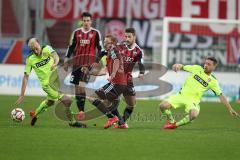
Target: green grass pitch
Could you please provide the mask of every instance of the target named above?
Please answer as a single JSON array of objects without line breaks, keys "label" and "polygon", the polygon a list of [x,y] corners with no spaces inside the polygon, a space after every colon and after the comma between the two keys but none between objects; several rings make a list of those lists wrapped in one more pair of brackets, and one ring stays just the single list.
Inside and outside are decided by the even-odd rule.
[{"label": "green grass pitch", "polygon": [[[22,107],[26,113],[26,119],[21,123],[13,122],[10,118],[10,113],[13,108],[11,106],[18,97],[12,96],[0,96],[0,160],[72,160],[70,159],[88,160],[93,159],[116,160],[121,159],[152,160],[165,159],[169,160],[174,159],[184,160],[209,159],[214,160],[224,159],[228,160],[239,159],[240,155],[240,119],[231,117],[225,107],[219,103],[201,103],[201,112],[199,117],[193,123],[174,130],[165,130],[161,129],[165,121],[159,115],[158,101],[152,100],[145,100],[137,101],[137,106],[129,123],[130,129],[126,130],[117,130],[112,128],[105,130],[102,127],[107,118],[104,117],[86,122],[88,125],[88,129],[71,128],[64,122],[57,119],[53,112],[53,108],[42,114],[39,120],[34,127],[30,127],[30,119],[28,115],[29,111],[37,106],[45,98],[41,97],[26,97]],[[239,112],[240,106],[234,103],[233,106]],[[174,112],[181,117],[182,110]],[[122,102],[120,107],[122,111],[124,107],[124,102]],[[75,103],[72,107],[76,109]],[[88,103],[86,109],[90,107]]]}]

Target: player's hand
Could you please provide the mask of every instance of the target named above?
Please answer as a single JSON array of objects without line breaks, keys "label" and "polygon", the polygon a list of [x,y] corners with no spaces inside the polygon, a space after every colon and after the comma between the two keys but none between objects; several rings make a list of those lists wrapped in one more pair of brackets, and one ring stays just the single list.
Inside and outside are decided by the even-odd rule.
[{"label": "player's hand", "polygon": [[231,108],[230,110],[229,108],[229,111],[232,116],[239,117],[239,115],[235,110]]},{"label": "player's hand", "polygon": [[138,77],[138,79],[142,81],[144,78],[144,74],[139,74]]},{"label": "player's hand", "polygon": [[17,106],[23,102],[24,100],[24,96],[19,96],[19,97],[15,103],[14,105]]},{"label": "player's hand", "polygon": [[174,64],[172,67],[173,71],[177,72],[178,71],[182,69],[183,65],[181,64]]},{"label": "player's hand", "polygon": [[81,70],[84,74],[89,74],[89,70],[88,67],[82,67]]},{"label": "player's hand", "polygon": [[66,62],[64,62],[63,67],[64,71],[66,71],[67,73],[68,69],[68,63]]}]

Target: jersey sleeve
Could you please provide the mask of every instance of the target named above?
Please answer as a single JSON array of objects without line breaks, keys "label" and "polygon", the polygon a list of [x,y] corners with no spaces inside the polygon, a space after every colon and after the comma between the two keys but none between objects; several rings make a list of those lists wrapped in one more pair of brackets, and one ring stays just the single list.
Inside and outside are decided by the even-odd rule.
[{"label": "jersey sleeve", "polygon": [[194,73],[203,69],[201,66],[197,65],[184,65],[183,68],[183,70],[189,72]]},{"label": "jersey sleeve", "polygon": [[73,37],[71,41],[71,44],[69,45],[65,56],[69,58],[70,58],[76,46],[76,31],[74,32],[72,37]]},{"label": "jersey sleeve", "polygon": [[216,81],[213,83],[212,84],[210,88],[214,93],[216,96],[220,96],[222,93],[221,89],[219,85],[218,81]]},{"label": "jersey sleeve", "polygon": [[24,73],[28,75],[31,73],[32,67],[30,62],[29,57],[26,59],[26,63]]}]

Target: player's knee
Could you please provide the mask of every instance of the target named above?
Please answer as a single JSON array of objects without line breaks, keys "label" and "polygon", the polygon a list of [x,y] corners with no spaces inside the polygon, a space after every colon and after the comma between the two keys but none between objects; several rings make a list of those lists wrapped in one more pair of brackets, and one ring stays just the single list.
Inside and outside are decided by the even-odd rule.
[{"label": "player's knee", "polygon": [[128,102],[127,105],[128,106],[133,108],[134,106],[135,108],[136,102],[137,101],[130,101],[132,102]]},{"label": "player's knee", "polygon": [[190,116],[189,117],[191,121],[197,118],[199,114],[200,113],[196,110],[191,110],[190,112]]},{"label": "player's knee", "polygon": [[67,99],[66,101],[65,99],[65,105],[66,107],[70,107],[72,102],[71,99]]},{"label": "player's knee", "polygon": [[159,106],[160,108],[160,110],[164,110],[168,108],[170,107],[168,106],[170,106],[168,102],[162,101],[164,102],[161,102]]},{"label": "player's knee", "polygon": [[63,104],[67,107],[70,107],[72,103],[72,101],[70,97],[66,96],[64,96],[62,100]]}]

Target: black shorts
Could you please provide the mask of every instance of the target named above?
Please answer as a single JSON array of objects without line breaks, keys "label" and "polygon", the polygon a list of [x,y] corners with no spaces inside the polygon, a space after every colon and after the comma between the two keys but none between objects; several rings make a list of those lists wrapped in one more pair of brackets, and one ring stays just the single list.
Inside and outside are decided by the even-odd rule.
[{"label": "black shorts", "polygon": [[123,96],[135,96],[136,94],[133,83],[131,80],[129,83],[128,81],[125,91],[123,92]]},{"label": "black shorts", "polygon": [[121,85],[109,83],[105,85],[101,88],[95,91],[95,92],[100,98],[104,100],[106,99],[110,101],[111,103],[114,100],[118,99],[120,95],[124,92],[125,92],[126,86],[127,85]]},{"label": "black shorts", "polygon": [[70,83],[77,85],[79,85],[79,83],[80,81],[87,82],[89,81],[90,76],[88,75],[83,72],[82,73],[82,69],[81,71],[82,67],[77,67],[79,68],[73,68],[73,70],[71,74],[70,81]]}]

